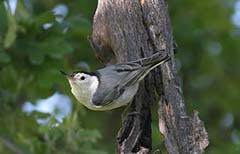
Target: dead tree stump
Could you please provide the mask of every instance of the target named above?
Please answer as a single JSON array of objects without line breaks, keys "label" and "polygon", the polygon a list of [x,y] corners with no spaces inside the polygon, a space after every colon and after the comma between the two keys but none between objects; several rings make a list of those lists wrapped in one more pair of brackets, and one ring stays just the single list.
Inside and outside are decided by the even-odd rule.
[{"label": "dead tree stump", "polygon": [[150,73],[141,84],[137,94],[129,107],[129,112],[124,120],[123,125],[119,132],[117,139],[117,153],[122,154],[127,154],[136,153],[140,154],[151,153],[151,107],[152,103],[157,101],[156,93],[160,96],[159,105],[159,127],[160,131],[164,137],[164,143],[169,154],[196,154],[203,153],[208,144],[208,137],[203,123],[199,118],[196,111],[191,117],[186,114],[181,82],[176,70],[173,51],[173,39],[169,15],[168,14],[168,8],[166,0],[98,0],[98,3],[93,22],[93,32],[90,38],[92,45],[96,52],[97,57],[106,65],[114,63],[130,61],[149,56],[163,49],[167,50],[162,52],[162,58],[167,54],[171,55],[172,60],[164,64]]}]

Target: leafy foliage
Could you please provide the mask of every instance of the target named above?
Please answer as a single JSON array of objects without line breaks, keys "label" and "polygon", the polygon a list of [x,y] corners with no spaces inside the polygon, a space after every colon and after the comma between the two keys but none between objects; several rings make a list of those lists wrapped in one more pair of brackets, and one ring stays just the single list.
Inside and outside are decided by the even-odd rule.
[{"label": "leafy foliage", "polygon": [[[114,140],[121,123],[120,116],[122,109],[101,113],[89,111],[75,102],[73,111],[64,119],[62,123],[56,126],[56,120],[53,115],[34,112],[30,115],[22,112],[22,106],[25,101],[34,101],[38,99],[48,97],[57,91],[71,96],[67,82],[59,73],[62,68],[71,71],[78,69],[79,63],[86,62],[94,69],[99,65],[95,59],[86,37],[91,34],[91,23],[97,1],[77,0],[73,1],[61,0],[17,0],[16,10],[14,11],[8,0],[2,0],[0,4],[0,128],[0,153],[31,153],[35,154],[50,153],[70,153],[97,154],[114,153]],[[199,110],[201,119],[205,122],[210,138],[210,147],[206,150],[208,154],[223,153],[240,153],[240,121],[239,108],[240,92],[239,45],[240,38],[239,33],[240,28],[233,24],[232,19],[236,9],[236,0],[223,1],[213,0],[192,1],[188,0],[169,1],[170,14],[174,32],[174,36],[179,46],[176,59],[183,82],[184,93],[186,100],[187,108],[190,112],[194,109]],[[153,114],[153,149],[162,149],[163,145],[160,141],[161,137],[158,130],[156,110]],[[35,117],[50,117],[50,121],[44,124],[38,124]],[[56,12],[56,7],[65,7],[65,12]]]},{"label": "leafy foliage", "polygon": [[[59,126],[55,126],[56,121],[52,114],[49,122],[42,124],[38,124],[35,117],[47,117],[41,113],[35,112],[30,115],[22,112],[21,107],[26,100],[35,100],[40,98],[49,96],[56,91],[61,91],[62,88],[68,86],[63,77],[60,76],[59,70],[65,68],[74,67],[78,59],[73,58],[73,54],[80,58],[83,50],[88,50],[91,48],[81,45],[80,40],[85,38],[90,34],[91,24],[90,20],[83,15],[79,15],[79,13],[69,14],[65,16],[54,13],[53,9],[57,6],[57,2],[51,4],[49,7],[47,3],[40,2],[37,13],[33,8],[39,2],[18,0],[15,12],[11,8],[9,1],[0,1],[0,81],[0,109],[0,121],[1,125],[0,130],[0,153],[32,153],[36,154],[49,153],[65,153],[107,154],[104,151],[98,150],[97,146],[94,146],[101,137],[99,130],[93,129],[83,128],[77,117],[84,114],[77,114],[82,111],[76,107],[68,117],[64,119],[63,123]],[[72,64],[71,59],[75,60]],[[64,7],[68,7],[67,3]],[[84,43],[87,44],[86,40]]]}]

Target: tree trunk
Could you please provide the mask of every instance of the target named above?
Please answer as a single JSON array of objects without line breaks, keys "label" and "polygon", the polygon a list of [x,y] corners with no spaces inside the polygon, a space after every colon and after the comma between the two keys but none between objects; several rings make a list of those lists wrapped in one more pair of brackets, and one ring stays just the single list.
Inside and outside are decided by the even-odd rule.
[{"label": "tree trunk", "polygon": [[173,40],[170,21],[167,8],[167,4],[165,0],[98,0],[98,4],[93,23],[93,32],[90,39],[97,56],[104,64],[108,65],[114,63],[130,61],[149,56],[156,52],[162,52],[162,58],[167,54],[171,55],[172,60],[164,64],[150,73],[140,85],[138,92],[128,109],[128,113],[124,120],[123,125],[119,132],[117,139],[117,153],[126,154],[137,153],[142,154],[151,152],[151,104],[157,100],[156,91],[160,97],[159,106],[159,125],[160,131],[164,137],[164,143],[169,154],[184,154],[203,153],[208,144],[208,137],[202,121],[200,121],[196,112],[190,117],[186,114],[180,79],[177,74],[174,60],[173,47]]}]

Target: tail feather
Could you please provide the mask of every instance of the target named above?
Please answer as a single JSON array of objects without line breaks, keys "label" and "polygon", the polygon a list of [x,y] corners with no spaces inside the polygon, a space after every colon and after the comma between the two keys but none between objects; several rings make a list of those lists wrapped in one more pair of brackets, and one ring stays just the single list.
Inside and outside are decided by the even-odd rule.
[{"label": "tail feather", "polygon": [[143,67],[146,66],[153,67],[153,68],[157,67],[154,65],[158,65],[157,66],[161,64],[170,60],[172,58],[168,55],[167,55],[164,57],[163,58],[162,52],[158,52],[148,57],[143,58],[136,61],[132,61],[135,63],[137,63],[143,66]]},{"label": "tail feather", "polygon": [[161,59],[159,58],[157,59],[156,57],[156,61],[152,60],[154,61],[150,62],[150,64],[149,64],[151,68],[151,70],[160,65],[170,60],[172,58],[168,55],[165,56],[165,57]]}]

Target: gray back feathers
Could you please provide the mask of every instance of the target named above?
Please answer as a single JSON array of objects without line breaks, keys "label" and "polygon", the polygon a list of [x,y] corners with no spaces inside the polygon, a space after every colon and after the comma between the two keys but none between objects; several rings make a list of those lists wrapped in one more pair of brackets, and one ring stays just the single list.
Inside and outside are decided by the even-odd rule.
[{"label": "gray back feathers", "polygon": [[143,79],[151,70],[162,63],[163,63],[169,60],[170,59],[169,55],[164,58],[160,58],[159,53],[157,53],[153,55],[152,56],[135,61],[117,64],[102,68],[97,71],[96,74],[98,77],[100,82],[97,90],[93,97],[93,104],[99,106],[107,105],[108,104],[119,97],[125,90],[127,88],[134,85],[139,83],[139,81]]}]

